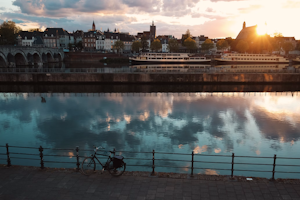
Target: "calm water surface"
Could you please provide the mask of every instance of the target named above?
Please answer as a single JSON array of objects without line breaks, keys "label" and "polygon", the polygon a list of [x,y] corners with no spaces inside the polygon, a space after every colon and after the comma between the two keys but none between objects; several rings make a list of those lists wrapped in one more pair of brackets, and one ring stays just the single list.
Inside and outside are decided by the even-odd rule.
[{"label": "calm water surface", "polygon": [[[90,149],[95,145],[101,145],[109,150],[113,149],[140,152],[150,152],[154,149],[158,152],[185,153],[191,154],[193,150],[198,155],[219,155],[254,156],[271,157],[275,154],[279,157],[299,157],[300,145],[299,141],[300,131],[300,93],[273,93],[149,93],[141,94],[135,93],[80,94],[46,93],[42,94],[24,93],[0,93],[0,145],[7,144],[17,146],[60,148],[78,148]],[[272,159],[252,158],[236,158],[235,162],[265,163],[261,166],[235,165],[235,169],[252,169],[272,171]],[[215,164],[197,163],[195,167],[204,168],[195,170],[196,173],[217,174],[231,174],[228,170],[214,170],[215,168],[224,169],[230,169],[231,165],[227,164]],[[180,168],[157,167],[156,171],[179,172],[189,172],[190,162],[173,162],[161,160],[159,164],[167,166],[184,167]],[[194,156],[197,161],[216,161],[231,162],[231,157],[220,157]],[[237,171],[236,175],[271,177],[271,172],[264,173]],[[144,153],[123,153],[125,157],[152,159],[152,155]],[[191,156],[160,155],[155,158],[191,160]],[[152,161],[127,159],[128,165],[151,165]],[[14,159],[12,164],[33,165],[39,166],[39,162],[19,159]],[[300,164],[299,160],[288,160],[278,159],[277,164]],[[127,166],[129,171],[138,170],[151,171],[150,167]],[[300,177],[298,174],[291,174],[277,173],[275,178],[284,177]],[[298,168],[276,167],[277,171],[300,171]],[[15,152],[22,152],[39,153],[35,150],[17,149],[11,148]],[[65,159],[74,161],[74,152],[62,152],[70,157]],[[60,167],[76,167],[72,164],[59,164]],[[58,167],[58,165],[47,162],[45,166]],[[5,163],[5,156],[0,157],[0,163]],[[58,153],[51,150],[46,150],[45,153]],[[40,95],[44,97],[47,102],[42,102]],[[1,153],[5,152],[5,148],[0,148]]]}]

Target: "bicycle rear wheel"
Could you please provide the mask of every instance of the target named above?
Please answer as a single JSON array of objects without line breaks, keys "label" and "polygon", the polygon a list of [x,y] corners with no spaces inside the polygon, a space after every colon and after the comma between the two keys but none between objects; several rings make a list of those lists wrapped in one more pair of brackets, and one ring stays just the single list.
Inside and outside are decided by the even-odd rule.
[{"label": "bicycle rear wheel", "polygon": [[107,169],[111,175],[115,176],[118,177],[116,176],[121,176],[124,172],[126,168],[126,163],[125,163],[122,161],[121,160],[122,164],[118,167],[114,167],[113,162],[113,160],[110,160],[109,164],[108,162],[108,169]]},{"label": "bicycle rear wheel", "polygon": [[82,163],[82,167],[81,168],[84,175],[92,175],[90,174],[94,173],[95,169],[96,169],[96,165],[94,159],[92,157],[88,157],[84,159]]}]

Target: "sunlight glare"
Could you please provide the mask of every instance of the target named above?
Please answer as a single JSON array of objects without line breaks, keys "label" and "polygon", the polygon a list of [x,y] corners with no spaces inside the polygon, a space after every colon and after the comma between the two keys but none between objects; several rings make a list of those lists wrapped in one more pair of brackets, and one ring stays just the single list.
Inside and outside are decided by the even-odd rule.
[{"label": "sunlight glare", "polygon": [[267,34],[267,26],[268,25],[264,24],[265,25],[259,24],[256,29],[258,35],[263,35]]}]

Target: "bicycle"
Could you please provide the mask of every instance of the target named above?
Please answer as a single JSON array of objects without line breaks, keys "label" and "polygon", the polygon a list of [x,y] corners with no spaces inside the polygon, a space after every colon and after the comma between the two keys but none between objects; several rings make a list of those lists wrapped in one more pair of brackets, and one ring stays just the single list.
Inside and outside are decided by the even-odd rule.
[{"label": "bicycle", "polygon": [[[103,165],[96,156],[97,155],[97,151],[99,149],[106,149],[100,146],[94,148],[94,154],[91,154],[91,156],[84,159],[82,163],[81,170],[84,175],[90,175],[95,172],[96,168],[96,165],[95,158],[102,167],[102,173],[101,171],[102,174],[104,170],[108,170],[109,173],[114,176],[121,176],[124,172],[126,168],[126,163],[123,161],[124,157],[120,155],[115,156],[115,152],[111,151],[107,151],[110,152],[110,153],[107,160],[105,164]],[[112,156],[111,158],[111,154],[114,154],[113,158]],[[103,154],[98,154],[99,155],[105,155]]]}]

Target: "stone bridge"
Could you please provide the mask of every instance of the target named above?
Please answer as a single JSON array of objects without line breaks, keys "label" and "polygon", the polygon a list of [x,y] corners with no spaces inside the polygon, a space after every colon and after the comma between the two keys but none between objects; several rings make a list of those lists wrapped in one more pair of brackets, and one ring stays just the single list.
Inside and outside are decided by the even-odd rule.
[{"label": "stone bridge", "polygon": [[13,67],[25,65],[43,65],[43,63],[61,62],[64,58],[64,53],[62,49],[55,48],[39,47],[33,47],[11,46],[0,46],[0,67]]}]

